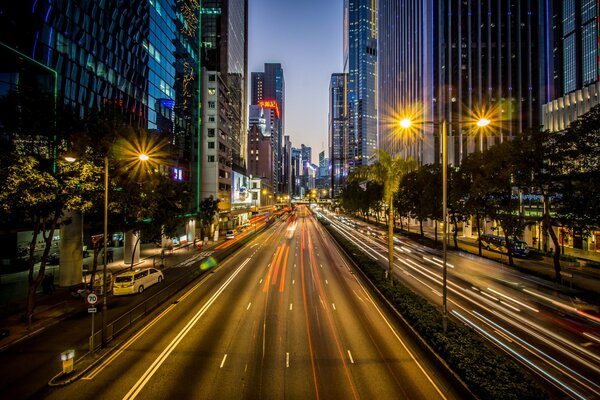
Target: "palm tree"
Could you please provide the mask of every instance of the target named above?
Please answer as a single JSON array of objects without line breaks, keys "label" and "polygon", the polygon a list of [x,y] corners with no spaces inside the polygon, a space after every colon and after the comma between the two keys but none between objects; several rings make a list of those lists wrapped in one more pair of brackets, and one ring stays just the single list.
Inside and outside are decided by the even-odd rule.
[{"label": "palm tree", "polygon": [[367,180],[376,182],[383,186],[383,199],[388,208],[388,216],[387,220],[388,230],[388,252],[389,276],[391,280],[393,269],[393,237],[394,219],[393,198],[398,191],[401,180],[404,175],[416,168],[416,162],[411,158],[405,159],[398,155],[392,156],[384,150],[380,149],[377,152],[377,161],[371,165],[362,166],[353,171],[350,176],[350,180]]}]

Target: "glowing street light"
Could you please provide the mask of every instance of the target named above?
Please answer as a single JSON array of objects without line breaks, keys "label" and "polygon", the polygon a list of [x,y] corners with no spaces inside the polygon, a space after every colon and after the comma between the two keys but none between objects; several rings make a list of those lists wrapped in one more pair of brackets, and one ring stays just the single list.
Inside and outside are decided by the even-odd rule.
[{"label": "glowing street light", "polygon": [[[443,212],[442,216],[443,230],[442,234],[443,242],[443,265],[442,284],[443,288],[442,295],[442,303],[443,310],[442,319],[444,332],[447,332],[447,196],[447,166],[448,162],[447,147],[447,128],[448,122],[444,117],[441,122],[431,121],[419,121],[420,124],[430,124],[437,125],[441,124],[442,128],[442,188]],[[474,123],[478,127],[486,127],[491,123],[491,119],[481,118]],[[404,118],[399,123],[403,129],[407,129],[411,127],[413,123],[410,119]],[[455,121],[455,123],[466,123],[474,121]]]}]

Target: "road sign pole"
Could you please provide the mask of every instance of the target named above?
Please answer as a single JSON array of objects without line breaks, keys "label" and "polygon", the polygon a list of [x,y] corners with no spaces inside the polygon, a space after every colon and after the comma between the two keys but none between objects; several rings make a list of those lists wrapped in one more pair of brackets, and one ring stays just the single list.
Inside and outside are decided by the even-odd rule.
[{"label": "road sign pole", "polygon": [[93,357],[95,348],[94,343],[94,334],[95,314],[96,310],[95,305],[97,302],[98,298],[96,294],[94,293],[89,293],[86,299],[86,302],[92,307],[88,308],[88,312],[92,314],[91,332],[90,341],[90,353]]},{"label": "road sign pole", "polygon": [[94,329],[95,313],[91,313],[92,322],[91,323],[91,327],[90,346],[90,353],[93,357],[94,355]]}]

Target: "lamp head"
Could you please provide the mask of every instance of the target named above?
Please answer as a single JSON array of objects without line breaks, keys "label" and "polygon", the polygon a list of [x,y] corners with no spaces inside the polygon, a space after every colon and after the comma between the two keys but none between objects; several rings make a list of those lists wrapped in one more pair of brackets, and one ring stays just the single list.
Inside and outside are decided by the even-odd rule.
[{"label": "lamp head", "polygon": [[479,127],[484,127],[490,124],[492,122],[488,119],[486,118],[482,118],[478,120],[476,124]]},{"label": "lamp head", "polygon": [[411,127],[412,123],[412,121],[411,120],[407,118],[403,118],[399,123],[401,127],[401,128],[406,129]]}]

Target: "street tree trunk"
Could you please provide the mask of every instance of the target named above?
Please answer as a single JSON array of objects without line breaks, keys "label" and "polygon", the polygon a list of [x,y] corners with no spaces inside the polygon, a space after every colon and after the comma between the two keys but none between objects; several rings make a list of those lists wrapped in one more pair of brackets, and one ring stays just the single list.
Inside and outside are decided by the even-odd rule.
[{"label": "street tree trunk", "polygon": [[[50,226],[46,230],[46,222],[36,218],[32,238],[29,245],[28,274],[28,287],[26,303],[26,316],[28,324],[28,328],[31,329],[32,321],[35,308],[36,296],[37,290],[44,278],[46,263],[51,247],[55,229],[60,215],[60,211],[55,211],[52,218],[49,222]],[[45,245],[41,259],[40,267],[36,276],[34,276],[35,260],[35,249],[39,233],[42,233]]]},{"label": "street tree trunk", "polygon": [[545,233],[549,235],[554,245],[553,258],[553,265],[555,273],[555,280],[558,284],[562,281],[561,277],[560,252],[560,248],[559,241],[557,236],[552,228],[552,221],[550,216],[549,205],[549,198],[545,194],[543,198],[544,204],[543,229]]},{"label": "street tree trunk", "polygon": [[392,279],[393,273],[394,254],[393,239],[393,221],[394,217],[393,206],[390,200],[388,210],[389,214],[388,221],[388,252],[389,274],[389,278],[393,283],[393,277]]},{"label": "street tree trunk", "polygon": [[509,236],[506,230],[504,234],[507,251],[508,258],[509,264],[511,267],[514,266],[512,250],[512,247]]},{"label": "street tree trunk", "polygon": [[480,215],[478,211],[476,214],[476,225],[478,241],[478,254],[481,258],[482,254],[482,244],[480,239],[481,235],[480,220]]},{"label": "street tree trunk", "polygon": [[452,223],[454,227],[453,238],[454,244],[454,248],[457,249],[458,249],[458,243],[457,239],[458,231],[458,226],[457,219],[454,215],[450,218],[452,219]]}]

